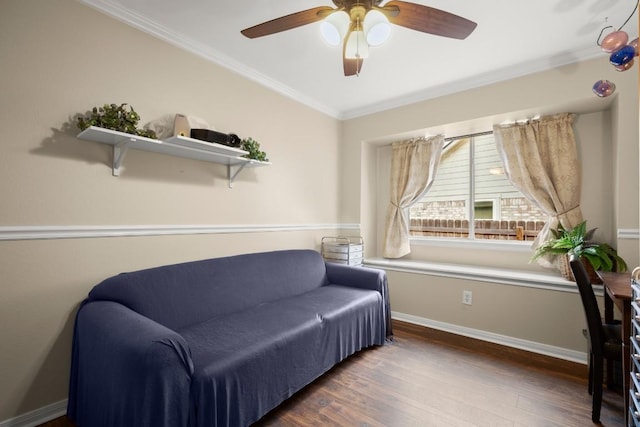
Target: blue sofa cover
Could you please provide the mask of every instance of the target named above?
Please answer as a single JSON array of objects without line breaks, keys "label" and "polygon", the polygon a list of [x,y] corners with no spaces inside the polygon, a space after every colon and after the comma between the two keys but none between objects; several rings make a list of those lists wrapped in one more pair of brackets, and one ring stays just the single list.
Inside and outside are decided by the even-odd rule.
[{"label": "blue sofa cover", "polygon": [[382,344],[392,335],[386,274],[380,270],[324,262],[318,252],[309,250],[289,250],[232,256],[171,265],[117,275],[95,286],[78,310],[74,329],[68,415],[79,427],[112,426],[179,427],[245,426],[254,422],[340,361],[363,348]]}]

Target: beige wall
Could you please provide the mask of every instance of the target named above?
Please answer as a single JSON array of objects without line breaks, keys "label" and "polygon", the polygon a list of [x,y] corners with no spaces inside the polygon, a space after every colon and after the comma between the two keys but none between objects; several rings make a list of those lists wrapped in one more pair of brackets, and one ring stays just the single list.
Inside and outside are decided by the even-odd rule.
[{"label": "beige wall", "polygon": [[[129,27],[73,0],[27,1],[2,2],[0,13],[0,126],[2,133],[0,164],[0,226],[157,225],[296,225],[337,224],[340,175],[337,164],[340,122],[186,52]],[[91,287],[106,277],[124,271],[168,263],[253,251],[292,248],[318,248],[323,234],[334,235],[336,230],[317,230],[311,227],[306,231],[206,235],[19,241],[0,241],[0,339],[2,343],[0,370],[0,422],[66,398],[70,357],[70,343],[75,309]],[[268,154],[273,166],[241,171],[232,189],[228,189],[226,166],[139,151],[128,151],[120,177],[112,177],[110,146],[78,140],[73,116],[100,104],[128,102],[142,115],[142,124],[168,114],[183,113],[202,117],[219,130],[254,137]]]},{"label": "beige wall", "polygon": [[[566,111],[578,113],[575,129],[583,170],[582,208],[589,227],[599,227],[598,237],[615,245],[632,268],[640,264],[638,239],[618,239],[618,230],[638,230],[638,111],[637,74],[615,72],[604,55],[596,59],[487,86],[351,120],[344,124],[342,149],[343,191],[340,207],[343,221],[360,222],[368,257],[380,256],[388,192],[389,142],[412,136],[441,133],[450,136],[489,130],[493,124]],[[463,328],[469,328],[580,352],[586,352],[586,343],[581,332],[585,325],[578,294],[540,289],[526,289],[513,286],[393,271],[389,273],[392,310],[399,313]],[[412,245],[412,254],[404,258],[419,261],[458,263],[543,272],[542,268],[528,262],[532,252],[498,250],[429,245]],[[618,89],[614,97],[600,99],[591,93],[592,84],[603,77],[616,82]],[[472,290],[474,303],[470,308],[461,304],[462,290]]]},{"label": "beige wall", "polygon": [[[0,123],[3,130],[0,161],[0,226],[163,225],[196,225],[363,224],[368,250],[376,247],[377,204],[376,141],[395,135],[449,124],[543,109],[564,110],[563,106],[594,102],[590,87],[594,80],[611,74],[603,59],[527,77],[341,123],[208,62],[122,24],[72,0],[2,2],[0,13]],[[0,241],[0,337],[2,344],[0,371],[0,422],[66,398],[73,317],[78,304],[96,282],[115,273],[162,264],[244,252],[290,248],[318,248],[321,236],[333,231],[309,228],[305,231],[146,237]],[[581,347],[579,308],[573,294],[511,288],[503,292],[499,285],[396,273],[390,274],[393,310],[422,317],[569,348]],[[120,178],[111,176],[111,148],[76,138],[73,116],[106,102],[129,102],[141,113],[143,123],[167,114],[182,113],[200,116],[220,130],[258,139],[274,165],[241,172],[232,190],[227,187],[225,167],[218,165],[137,151],[128,152]],[[617,99],[604,102],[598,117],[611,116],[612,156],[613,205],[609,229],[637,229],[638,110],[635,80],[624,74],[611,75],[619,87]],[[472,286],[475,305],[469,310],[460,309],[459,292]],[[619,242],[633,265],[637,263],[638,249],[635,241]],[[524,300],[533,303],[526,311],[517,310]]]},{"label": "beige wall", "polygon": [[[341,205],[341,217],[348,222],[355,222],[359,218],[369,241],[378,239],[375,229],[378,194],[376,188],[378,178],[377,151],[379,146],[399,138],[418,135],[442,133],[452,135],[489,130],[493,124],[545,114],[572,111],[580,114],[600,112],[604,118],[598,120],[603,124],[593,129],[593,124],[579,117],[585,130],[582,135],[588,139],[578,148],[585,151],[585,174],[594,173],[586,169],[601,164],[604,171],[594,172],[602,175],[604,181],[613,183],[612,202],[606,204],[609,214],[601,218],[587,218],[592,227],[604,227],[608,230],[604,238],[615,244],[616,229],[638,229],[638,130],[636,125],[638,108],[637,77],[636,73],[619,73],[614,70],[604,57],[483,87],[347,121],[343,129],[343,196]],[[618,87],[615,97],[597,98],[591,91],[592,82],[601,78],[607,78],[615,82]],[[626,254],[634,264],[638,262],[637,244]],[[584,197],[583,204],[589,206],[600,202]],[[374,245],[368,245],[369,256],[375,256]]]}]

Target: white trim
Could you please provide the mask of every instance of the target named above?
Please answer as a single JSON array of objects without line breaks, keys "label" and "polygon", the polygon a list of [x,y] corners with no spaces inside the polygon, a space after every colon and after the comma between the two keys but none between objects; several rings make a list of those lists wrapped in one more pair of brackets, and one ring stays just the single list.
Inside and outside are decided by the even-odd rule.
[{"label": "white trim", "polygon": [[571,55],[557,55],[552,59],[545,57],[507,67],[478,74],[452,82],[431,87],[423,90],[413,91],[406,95],[384,100],[378,103],[367,105],[342,112],[338,119],[347,120],[413,104],[502,82],[537,73],[558,68],[566,65],[600,57],[601,53],[591,47],[574,51]]},{"label": "white trim", "polygon": [[[511,337],[424,318],[398,312],[392,311],[392,318],[401,321],[425,327],[497,344],[532,352],[586,365],[588,357],[586,353]],[[66,399],[1,422],[0,427],[34,427],[62,416],[66,414],[67,401]]]},{"label": "white trim", "polygon": [[373,104],[340,111],[322,103],[281,82],[275,80],[244,64],[206,45],[157,23],[112,0],[81,0],[81,2],[131,26],[171,44],[206,59],[318,111],[340,120],[347,120],[444,96],[552,69],[565,65],[601,56],[601,52],[591,47],[575,51],[570,55],[555,56],[552,60],[545,57],[496,70],[492,70],[463,79],[423,90],[414,91],[400,97],[384,100]]},{"label": "white trim", "polygon": [[259,84],[275,91],[295,101],[335,118],[340,118],[340,112],[315,100],[283,83],[275,80],[244,64],[214,49],[209,46],[166,27],[116,2],[108,0],[79,0],[83,3],[128,25],[184,50],[210,61]]},{"label": "white trim", "polygon": [[618,229],[617,231],[617,235],[618,239],[626,239],[639,240],[640,238],[640,230],[636,229]]},{"label": "white trim", "polygon": [[21,240],[94,238],[173,235],[214,234],[284,232],[330,230],[360,230],[359,224],[304,224],[300,225],[280,224],[266,224],[262,225],[128,225],[104,226],[0,226],[0,241]]},{"label": "white trim", "polygon": [[531,246],[533,242],[529,241],[515,241],[488,239],[451,238],[410,236],[410,245],[445,247],[464,247],[479,250],[500,250],[510,252],[532,252]]},{"label": "white trim", "polygon": [[34,427],[60,417],[66,414],[67,404],[67,399],[60,401],[20,415],[16,417],[0,422],[0,427]]},{"label": "white trim", "polygon": [[[420,246],[472,248],[478,250],[496,250],[512,252],[531,252],[532,241],[516,241],[485,239],[453,238],[433,237],[410,236],[410,244]],[[640,229],[617,229],[617,238],[623,240],[640,240]]]},{"label": "white trim", "polygon": [[[364,260],[364,265],[371,267],[394,271],[409,273],[469,280],[499,284],[566,292],[577,293],[577,288],[574,282],[564,279],[557,273],[543,273],[476,266],[469,265],[436,263],[410,260],[395,260],[372,258]],[[595,295],[603,295],[602,286],[594,285]]]},{"label": "white trim", "polygon": [[516,338],[484,331],[442,322],[397,312],[392,311],[392,318],[397,320],[422,326],[455,334],[501,345],[561,359],[587,365],[587,353]]}]

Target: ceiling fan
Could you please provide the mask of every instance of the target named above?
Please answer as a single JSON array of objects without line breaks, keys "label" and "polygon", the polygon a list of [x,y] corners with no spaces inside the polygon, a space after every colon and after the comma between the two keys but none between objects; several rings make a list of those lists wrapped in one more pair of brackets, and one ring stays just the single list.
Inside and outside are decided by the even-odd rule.
[{"label": "ceiling fan", "polygon": [[336,7],[321,6],[280,17],[242,30],[242,34],[251,39],[288,30],[323,20],[322,32],[325,39],[331,44],[337,45],[343,42],[343,66],[345,76],[359,75],[364,60],[367,56],[369,46],[375,46],[384,42],[390,31],[390,23],[418,31],[455,39],[465,39],[476,27],[476,23],[454,14],[441,10],[409,2],[393,0],[381,5],[384,0],[332,0]]}]

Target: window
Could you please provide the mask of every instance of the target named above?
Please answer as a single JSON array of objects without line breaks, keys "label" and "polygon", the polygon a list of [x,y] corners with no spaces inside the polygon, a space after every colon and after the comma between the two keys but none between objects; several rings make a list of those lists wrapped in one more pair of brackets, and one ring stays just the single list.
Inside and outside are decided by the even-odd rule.
[{"label": "window", "polygon": [[480,201],[476,200],[474,204],[474,219],[492,219],[499,216],[494,213],[494,204],[493,200],[482,200]]},{"label": "window", "polygon": [[444,148],[435,180],[427,195],[410,208],[410,235],[415,236],[427,236],[472,239],[534,240],[548,217],[512,185],[505,175],[503,167],[496,148],[492,132],[447,141]]}]

